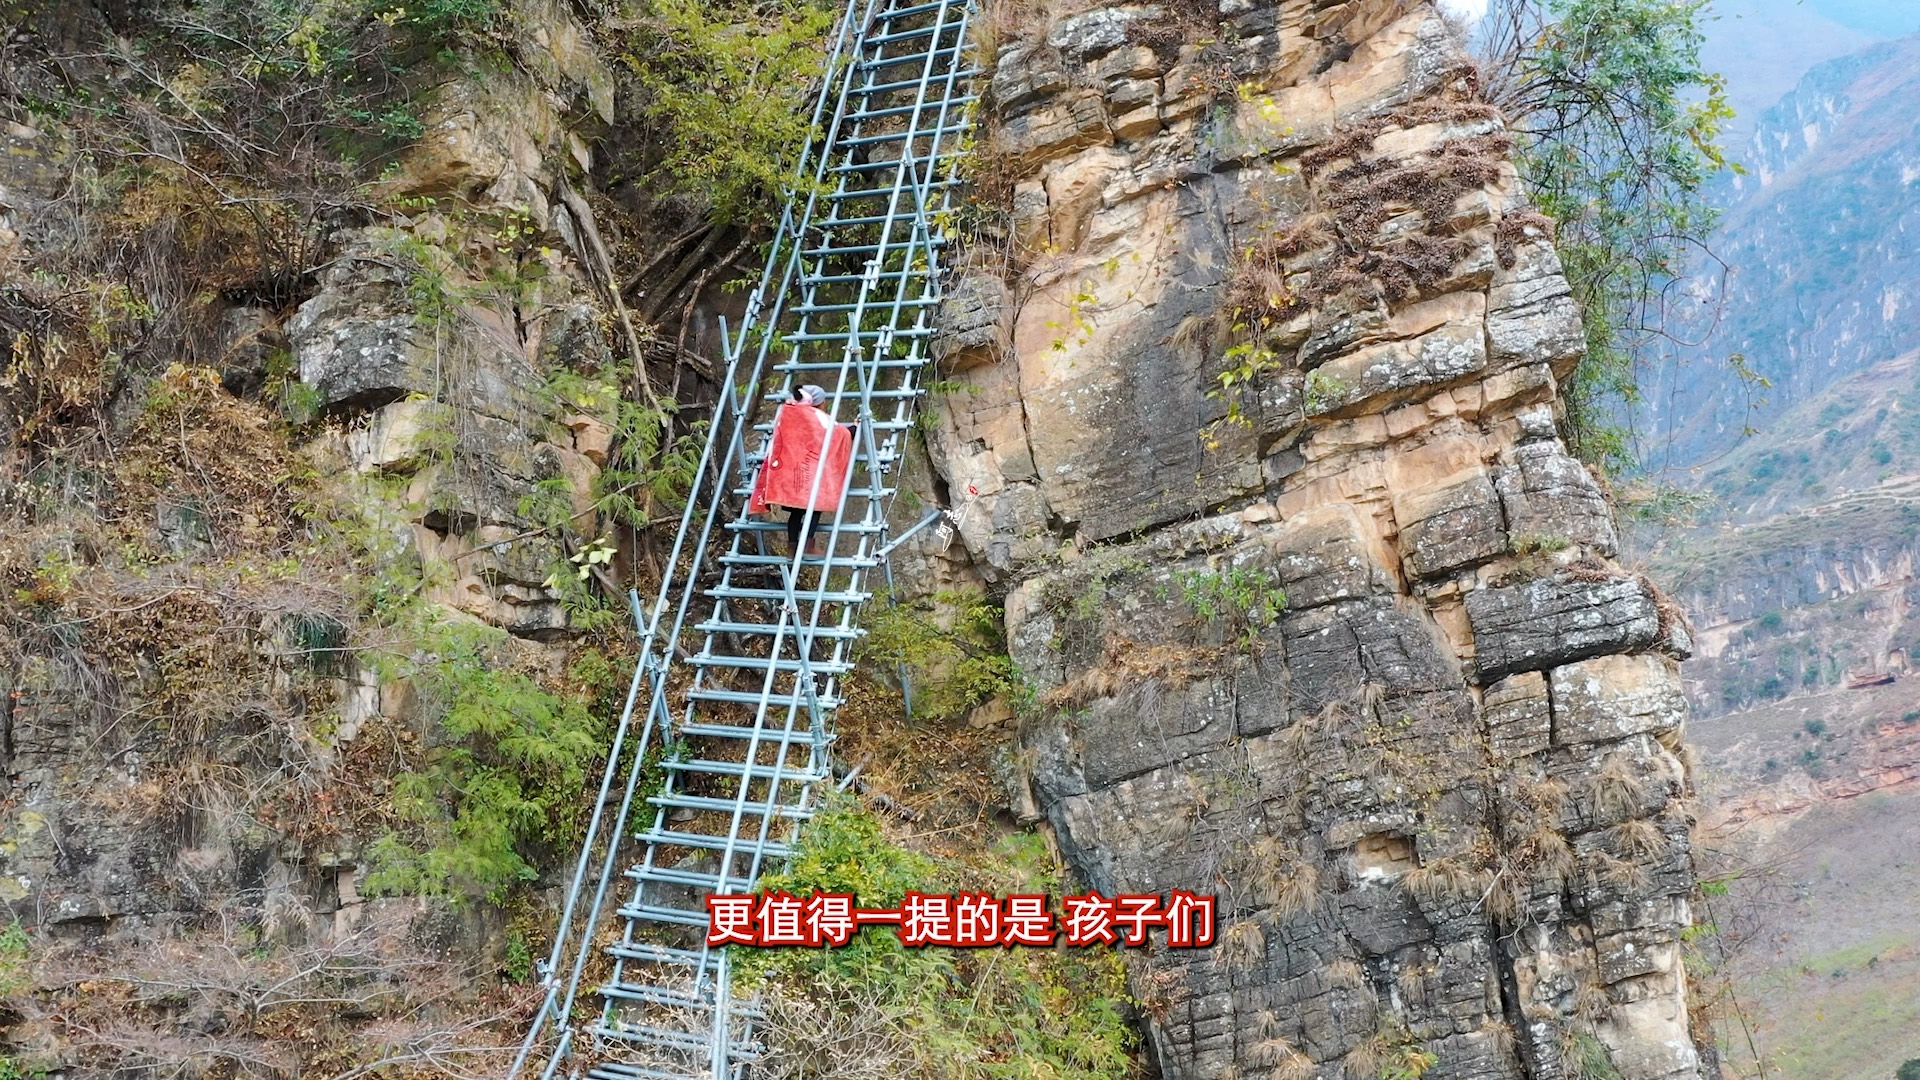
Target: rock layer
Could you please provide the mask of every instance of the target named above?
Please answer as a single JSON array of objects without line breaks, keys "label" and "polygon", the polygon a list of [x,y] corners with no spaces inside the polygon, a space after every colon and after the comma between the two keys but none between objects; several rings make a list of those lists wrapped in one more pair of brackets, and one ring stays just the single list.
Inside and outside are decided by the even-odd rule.
[{"label": "rock layer", "polygon": [[[1158,1062],[1168,1078],[1220,1077],[1310,1063],[1316,1075],[1377,1075],[1383,1064],[1430,1052],[1433,1076],[1584,1076],[1601,1054],[1632,1080],[1700,1075],[1679,948],[1693,882],[1678,670],[1687,636],[1670,603],[1610,561],[1618,543],[1604,489],[1557,436],[1558,386],[1581,356],[1579,318],[1551,246],[1519,198],[1504,134],[1434,9],[1361,0],[1300,6],[1234,0],[1197,26],[1187,6],[1127,5],[1056,11],[998,49],[983,144],[1014,170],[1008,270],[979,257],[951,306],[952,363],[929,448],[978,571],[1005,592],[1009,642],[1043,705],[1022,725],[1014,806],[1049,825],[1076,871],[1102,892],[1200,888],[1221,895],[1223,944],[1207,952],[1153,952],[1134,971]],[[1246,313],[1264,290],[1268,316],[1250,335]]]}]

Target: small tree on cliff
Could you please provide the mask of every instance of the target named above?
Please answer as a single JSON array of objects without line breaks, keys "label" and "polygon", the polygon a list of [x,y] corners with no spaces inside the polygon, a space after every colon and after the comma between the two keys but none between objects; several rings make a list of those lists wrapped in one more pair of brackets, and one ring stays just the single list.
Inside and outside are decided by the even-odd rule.
[{"label": "small tree on cliff", "polygon": [[1704,183],[1729,164],[1717,143],[1723,123],[1732,116],[1721,76],[1704,70],[1699,57],[1706,0],[1494,0],[1478,34],[1487,93],[1506,113],[1519,138],[1518,168],[1537,208],[1552,220],[1566,275],[1584,317],[1587,355],[1566,390],[1570,443],[1582,459],[1616,468],[1632,464],[1625,433],[1612,418],[1610,406],[1637,399],[1636,358],[1640,349],[1665,332],[1665,300],[1686,262],[1701,251],[1718,215],[1700,196]]}]

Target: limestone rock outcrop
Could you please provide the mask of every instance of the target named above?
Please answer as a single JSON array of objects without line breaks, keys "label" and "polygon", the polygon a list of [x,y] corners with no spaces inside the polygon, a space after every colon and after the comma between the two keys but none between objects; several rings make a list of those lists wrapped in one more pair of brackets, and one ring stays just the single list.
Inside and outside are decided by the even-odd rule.
[{"label": "limestone rock outcrop", "polygon": [[[305,427],[304,459],[368,534],[365,579],[402,565],[414,571],[420,597],[457,619],[507,630],[512,658],[529,671],[559,671],[574,627],[548,577],[566,558],[550,519],[571,513],[580,533],[594,532],[593,483],[609,451],[609,424],[544,390],[552,371],[598,369],[608,357],[592,275],[558,243],[533,249],[519,266],[499,236],[568,231],[560,189],[588,155],[573,127],[610,109],[611,75],[573,14],[549,0],[523,0],[507,12],[535,48],[507,69],[444,83],[422,98],[430,133],[398,159],[383,182],[409,199],[383,226],[339,228],[296,309],[210,299],[219,346],[206,350],[228,395],[258,397],[268,364],[282,362],[286,399],[326,421]],[[0,898],[39,933],[76,940],[195,928],[221,903],[266,903],[302,932],[347,929],[376,905],[416,914],[414,901],[363,900],[366,832],[329,827],[318,841],[264,812],[287,800],[309,809],[360,733],[380,718],[393,730],[421,723],[419,693],[335,640],[344,582],[322,563],[283,595],[226,597],[238,614],[196,596],[186,563],[234,557],[233,543],[285,526],[264,494],[235,522],[214,522],[185,495],[157,525],[166,550],[151,556],[154,599],[113,611],[64,664],[49,664],[26,648],[0,666],[1,786],[8,810],[0,819]],[[0,280],[65,242],[80,214],[55,198],[80,175],[59,131],[0,126]],[[211,703],[238,697],[248,672],[176,673],[194,651],[170,644],[197,621],[226,622],[246,661],[271,674],[271,700],[209,705],[189,723],[169,687],[207,676]],[[269,442],[258,405],[218,412],[220,466]],[[473,952],[496,950],[499,931],[478,906],[457,913]],[[184,739],[220,779],[194,788],[170,768]],[[0,473],[13,480],[13,434],[0,419]],[[243,575],[293,577],[255,557]],[[283,492],[289,481],[271,474],[243,478]],[[150,660],[148,636],[173,648]],[[275,724],[276,709],[311,722]]]},{"label": "limestone rock outcrop", "polygon": [[[1611,561],[1619,544],[1604,486],[1568,452],[1557,431],[1558,387],[1581,357],[1580,320],[1550,242],[1519,194],[1507,136],[1434,8],[1366,0],[1294,5],[1232,0],[1195,17],[1191,5],[1061,5],[998,48],[982,143],[1018,172],[1007,214],[1009,268],[994,285],[964,284],[951,308],[951,363],[928,448],[977,571],[1006,595],[1007,636],[1042,705],[1021,727],[1013,805],[1026,819],[1047,822],[1077,873],[1102,892],[1197,888],[1220,894],[1223,944],[1207,952],[1154,951],[1134,972],[1159,1066],[1170,1079],[1252,1076],[1285,1063],[1319,1076],[1374,1075],[1394,1054],[1433,1054],[1432,1077],[1578,1077],[1602,1055],[1630,1080],[1697,1078],[1706,1068],[1690,1017],[1680,937],[1690,922],[1689,777],[1678,753],[1686,709],[1676,670],[1688,638],[1672,603]],[[969,274],[998,274],[993,258],[976,258]]]}]

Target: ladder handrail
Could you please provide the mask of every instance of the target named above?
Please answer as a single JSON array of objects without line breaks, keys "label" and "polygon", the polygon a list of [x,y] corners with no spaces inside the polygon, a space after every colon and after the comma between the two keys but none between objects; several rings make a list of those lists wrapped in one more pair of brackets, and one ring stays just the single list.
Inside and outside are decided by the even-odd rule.
[{"label": "ladder handrail", "polygon": [[[685,928],[702,919],[701,893],[752,886],[768,860],[784,858],[800,825],[815,811],[816,785],[831,774],[827,755],[844,672],[850,671],[860,609],[872,595],[868,575],[932,518],[890,537],[891,485],[919,397],[918,371],[928,364],[931,313],[941,300],[943,221],[955,153],[945,141],[971,118],[969,35],[975,0],[848,0],[823,69],[806,145],[758,280],[737,327],[721,322],[724,378],[658,589],[644,611],[636,589],[627,598],[642,643],[551,949],[540,969],[547,992],[508,1074],[517,1077],[545,1039],[553,1046],[541,1076],[552,1079],[580,1056],[616,1055],[567,1073],[592,1080],[663,1077],[740,1080],[757,1054],[758,1006],[734,1001],[727,951],[667,945],[643,925]],[[846,502],[823,528],[829,549],[814,583],[803,587],[804,543],[777,562],[768,558],[764,524],[732,503],[742,478],[752,479],[749,441],[766,428],[755,417],[803,378],[831,383],[820,460],[850,403],[856,442],[840,481]],[[609,916],[624,920],[593,1022],[578,1011],[599,928]],[[652,750],[683,739],[713,749],[659,770],[659,784],[640,793]],[[684,644],[697,597],[712,597],[697,654]],[[633,879],[630,906],[608,909],[615,874]],[[866,168],[867,148],[898,144],[898,156],[877,169]],[[750,572],[778,571],[779,587],[765,589]],[[808,502],[817,502],[828,478],[816,469]],[[637,864],[621,857],[629,843],[645,847]],[[857,275],[840,268],[861,252],[867,254]],[[654,1021],[656,1006],[693,1010]],[[653,1065],[619,1057],[651,1048]],[[717,550],[718,585],[702,584]],[[652,810],[650,827],[634,817],[643,801]],[[693,670],[691,685],[673,676],[683,665]],[[733,537],[716,550],[723,519]],[[838,344],[837,363],[818,356]],[[864,461],[865,487],[853,485]]]}]

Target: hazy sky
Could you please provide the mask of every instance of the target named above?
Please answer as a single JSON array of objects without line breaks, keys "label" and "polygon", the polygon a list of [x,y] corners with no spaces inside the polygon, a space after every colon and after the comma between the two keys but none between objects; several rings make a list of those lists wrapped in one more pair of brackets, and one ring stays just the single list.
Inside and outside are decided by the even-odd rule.
[{"label": "hazy sky", "polygon": [[1442,10],[1450,14],[1463,15],[1476,22],[1486,11],[1488,0],[1437,0]]}]

